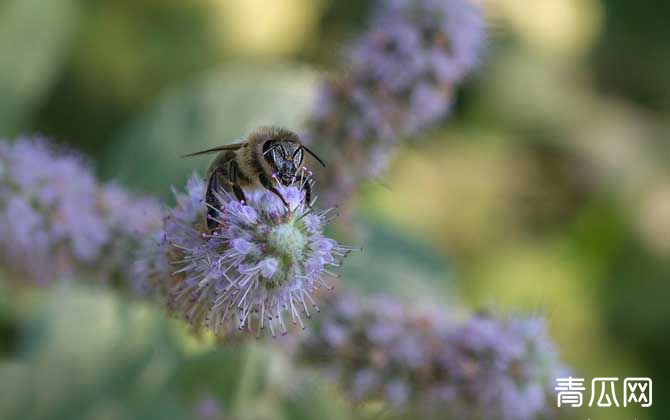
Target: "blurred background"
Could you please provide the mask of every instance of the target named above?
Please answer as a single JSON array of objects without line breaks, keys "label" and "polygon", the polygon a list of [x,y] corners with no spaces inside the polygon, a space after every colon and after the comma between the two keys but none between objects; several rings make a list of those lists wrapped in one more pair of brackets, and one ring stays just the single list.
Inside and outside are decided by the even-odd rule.
[{"label": "blurred background", "polygon": [[[388,292],[408,301],[437,303],[456,313],[487,308],[503,313],[520,312],[545,315],[564,360],[583,378],[649,376],[655,384],[651,409],[585,409],[570,413],[569,419],[670,419],[670,148],[670,25],[670,3],[665,1],[577,0],[502,0],[480,0],[489,20],[489,44],[478,73],[459,91],[451,119],[400,150],[384,178],[362,186],[349,239],[366,250],[350,260],[342,280],[366,293]],[[0,5],[0,137],[9,139],[21,134],[42,134],[88,155],[102,179],[117,179],[136,189],[170,200],[170,185],[181,187],[194,168],[204,173],[208,159],[179,160],[181,154],[228,142],[258,125],[271,123],[299,128],[312,105],[319,76],[338,67],[339,49],[363,29],[373,2],[322,0],[1,0]],[[255,346],[242,353],[214,346],[209,337],[191,337],[180,323],[164,320],[164,313],[114,294],[70,287],[46,290],[10,289],[2,281],[0,295],[0,418],[221,418],[342,418],[348,411],[337,391],[324,385],[295,384],[286,399],[286,369],[281,358]]]}]

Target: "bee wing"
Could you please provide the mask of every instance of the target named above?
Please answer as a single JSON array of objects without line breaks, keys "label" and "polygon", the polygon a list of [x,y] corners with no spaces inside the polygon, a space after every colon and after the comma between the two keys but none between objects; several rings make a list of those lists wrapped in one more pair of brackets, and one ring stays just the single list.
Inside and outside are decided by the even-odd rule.
[{"label": "bee wing", "polygon": [[225,145],[212,148],[188,154],[181,156],[183,158],[190,157],[207,154],[228,150],[235,150],[239,149],[244,146],[244,143],[235,143],[233,144]]}]

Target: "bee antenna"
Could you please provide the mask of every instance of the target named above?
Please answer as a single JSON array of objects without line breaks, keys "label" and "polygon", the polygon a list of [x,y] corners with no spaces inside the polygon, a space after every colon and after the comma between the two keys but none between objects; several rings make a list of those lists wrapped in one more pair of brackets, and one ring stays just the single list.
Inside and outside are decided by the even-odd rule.
[{"label": "bee antenna", "polygon": [[312,151],[307,147],[304,145],[300,146],[306,151],[313,157],[324,167],[327,165]]}]

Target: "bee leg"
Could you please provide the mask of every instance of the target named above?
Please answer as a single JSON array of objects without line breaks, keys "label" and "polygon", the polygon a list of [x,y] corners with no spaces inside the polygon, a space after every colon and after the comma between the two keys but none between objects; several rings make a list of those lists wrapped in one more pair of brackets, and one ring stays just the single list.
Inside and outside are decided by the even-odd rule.
[{"label": "bee leg", "polygon": [[206,192],[205,200],[207,204],[207,225],[209,229],[215,229],[218,223],[215,219],[218,215],[218,210],[220,203],[215,193],[221,190],[225,179],[224,174],[220,171],[215,171],[210,176]]},{"label": "bee leg", "polygon": [[310,208],[311,208],[312,194],[311,184],[310,184],[309,180],[305,180],[303,188],[305,192],[305,204]]},{"label": "bee leg", "polygon": [[229,178],[230,184],[231,182],[233,192],[238,200],[246,203],[246,198],[243,191],[239,185],[237,181],[237,174],[239,169],[237,164],[233,159],[230,163]]},{"label": "bee leg", "polygon": [[267,177],[264,174],[260,174],[262,175],[259,175],[259,180],[262,186],[279,197],[284,205],[288,208],[289,206],[279,191],[275,188]]}]

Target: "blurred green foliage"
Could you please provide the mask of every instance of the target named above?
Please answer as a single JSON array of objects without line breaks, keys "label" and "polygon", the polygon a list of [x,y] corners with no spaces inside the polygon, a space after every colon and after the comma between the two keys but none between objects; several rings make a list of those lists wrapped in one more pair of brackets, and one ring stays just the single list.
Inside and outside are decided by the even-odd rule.
[{"label": "blurred green foliage", "polygon": [[450,280],[445,260],[426,244],[413,238],[401,229],[392,230],[387,226],[373,224],[366,226],[361,222],[357,227],[359,241],[365,244],[362,248],[349,256],[342,270],[342,277],[340,281],[348,287],[369,294],[393,294],[416,304],[439,303],[444,304],[448,303],[452,306],[451,311],[456,312],[459,307],[460,293]]},{"label": "blurred green foliage", "polygon": [[310,419],[318,409],[329,413],[330,419],[343,419],[351,415],[344,404],[327,397],[328,386],[316,378],[307,378],[305,383],[293,380],[291,369],[284,356],[254,342],[217,348],[212,340],[189,338],[184,327],[175,321],[167,321],[161,312],[145,305],[129,305],[118,296],[66,286],[39,296],[40,303],[27,303],[34,311],[18,318],[22,332],[18,340],[18,350],[12,361],[0,363],[0,391],[0,418],[60,419],[114,419],[118,418],[173,419],[193,418],[199,398],[215,396],[221,408],[220,418],[251,419]]},{"label": "blurred green foliage", "polygon": [[8,0],[0,4],[0,90],[2,97],[0,104],[0,126],[4,135],[14,135],[31,122],[29,118],[45,99],[58,76],[66,60],[69,46],[73,37],[73,26],[77,19],[78,11],[72,0],[57,0],[46,4],[38,0]]},{"label": "blurred green foliage", "polygon": [[313,101],[314,83],[317,76],[305,66],[276,63],[257,63],[231,66],[195,81],[176,88],[163,96],[148,113],[142,115],[127,129],[121,131],[114,143],[115,147],[106,154],[101,163],[105,174],[142,187],[157,194],[167,194],[166,185],[180,185],[196,167],[203,176],[210,156],[179,160],[180,155],[234,142],[243,134],[257,126],[275,124],[292,127],[299,126]]},{"label": "blurred green foliage", "polygon": [[667,51],[667,40],[668,34],[667,19],[670,14],[670,4],[662,0],[646,1],[633,6],[625,0],[606,0],[607,23],[590,63],[595,70],[596,80],[600,89],[606,92],[623,96],[647,108],[665,113],[670,110],[670,80],[667,76],[670,65],[670,57]]},{"label": "blurred green foliage", "polygon": [[[655,384],[654,407],[644,410],[586,410],[575,418],[668,419],[670,407],[664,391],[670,386],[668,300],[670,293],[670,156],[668,113],[670,109],[670,27],[667,1],[633,2],[618,0],[542,0],[531,6],[517,0],[484,0],[490,19],[490,44],[479,73],[459,94],[452,119],[400,151],[380,189],[375,183],[365,186],[346,241],[364,249],[350,259],[341,282],[368,293],[391,293],[412,301],[442,303],[446,306],[530,311],[545,314],[566,361],[584,376],[651,376]],[[233,141],[254,125],[276,123],[298,129],[311,103],[319,74],[338,63],[338,48],[362,27],[372,2],[318,1],[317,14],[299,13],[310,0],[276,0],[290,20],[292,43],[282,43],[282,23],[257,25],[257,10],[242,0],[49,0],[4,0],[0,8],[0,134],[41,133],[87,152],[105,178],[118,178],[132,186],[168,198],[171,185],[180,188],[191,171],[205,172],[207,159],[178,159],[181,154]],[[0,294],[0,418],[188,418],[200,397],[214,395],[228,415],[238,418],[345,418],[351,415],[335,387],[316,378],[298,379],[278,354],[262,347],[216,347],[205,338],[191,338],[179,323],[164,320],[163,314],[113,295],[74,288],[35,291],[3,287]],[[262,48],[242,42],[249,33],[229,34],[233,30],[270,31]]]}]

